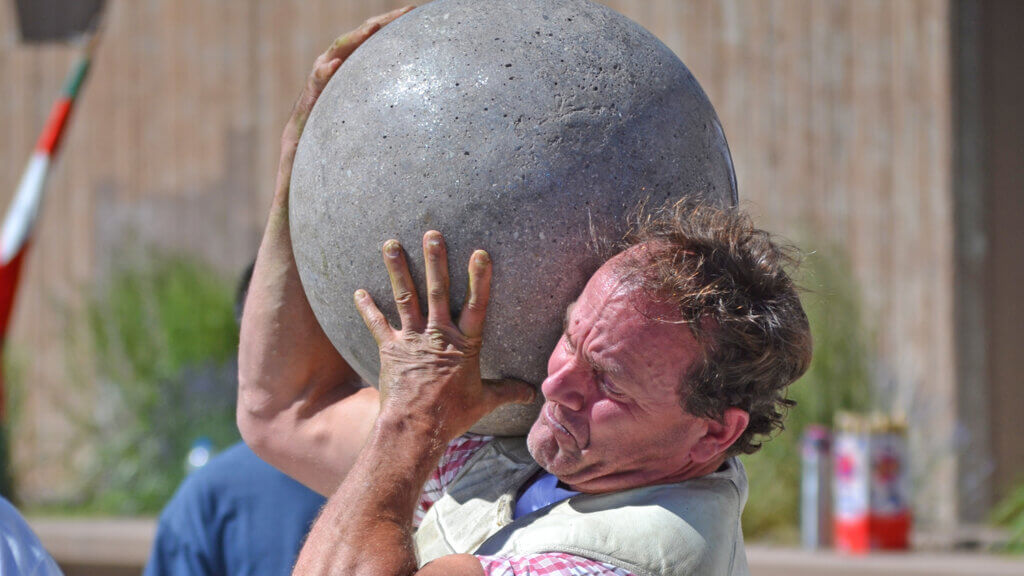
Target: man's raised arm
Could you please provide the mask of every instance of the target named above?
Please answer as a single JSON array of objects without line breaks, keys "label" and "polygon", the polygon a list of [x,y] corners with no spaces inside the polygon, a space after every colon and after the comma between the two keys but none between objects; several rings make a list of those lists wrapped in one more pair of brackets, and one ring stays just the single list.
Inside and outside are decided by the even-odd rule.
[{"label": "man's raised arm", "polygon": [[244,308],[239,349],[239,384],[237,423],[245,441],[262,458],[322,494],[331,495],[349,471],[375,422],[379,404],[376,389],[362,387],[356,374],[335,349],[316,320],[302,288],[293,255],[289,225],[289,190],[293,161],[303,128],[316,100],[340,65],[358,46],[380,28],[412,8],[407,7],[367,20],[361,27],[338,38],[316,61],[282,135],[282,148],[273,201]]}]

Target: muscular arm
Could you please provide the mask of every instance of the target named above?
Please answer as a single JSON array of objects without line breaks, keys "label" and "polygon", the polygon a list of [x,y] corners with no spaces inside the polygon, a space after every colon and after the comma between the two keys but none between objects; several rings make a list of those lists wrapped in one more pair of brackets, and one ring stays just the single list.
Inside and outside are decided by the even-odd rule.
[{"label": "muscular arm", "polygon": [[371,19],[358,29],[338,38],[317,60],[284,131],[274,197],[244,308],[239,347],[239,385],[237,423],[245,441],[265,460],[324,495],[331,495],[351,468],[377,417],[378,397],[375,389],[362,387],[357,376],[332,345],[317,322],[303,291],[293,256],[288,215],[290,181],[293,161],[304,124],[322,90],[346,57],[379,28],[412,8],[408,7]]}]

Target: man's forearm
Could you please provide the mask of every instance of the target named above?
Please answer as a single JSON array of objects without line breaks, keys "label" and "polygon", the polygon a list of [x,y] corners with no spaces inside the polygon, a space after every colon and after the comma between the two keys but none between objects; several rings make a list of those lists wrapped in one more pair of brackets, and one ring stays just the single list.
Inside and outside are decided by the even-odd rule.
[{"label": "man's forearm", "polygon": [[433,437],[433,431],[406,420],[396,420],[383,416],[378,421],[371,436],[347,478],[328,502],[309,535],[294,571],[296,575],[408,575],[416,572],[417,562],[412,541],[412,520],[423,485],[436,465],[444,449]]}]

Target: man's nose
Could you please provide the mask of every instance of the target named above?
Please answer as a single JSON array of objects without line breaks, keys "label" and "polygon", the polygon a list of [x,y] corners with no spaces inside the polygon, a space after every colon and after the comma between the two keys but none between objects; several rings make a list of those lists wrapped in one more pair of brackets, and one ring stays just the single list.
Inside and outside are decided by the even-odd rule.
[{"label": "man's nose", "polygon": [[575,411],[582,410],[586,402],[586,372],[577,360],[573,358],[566,362],[542,382],[541,389],[546,399],[557,403],[568,409]]}]

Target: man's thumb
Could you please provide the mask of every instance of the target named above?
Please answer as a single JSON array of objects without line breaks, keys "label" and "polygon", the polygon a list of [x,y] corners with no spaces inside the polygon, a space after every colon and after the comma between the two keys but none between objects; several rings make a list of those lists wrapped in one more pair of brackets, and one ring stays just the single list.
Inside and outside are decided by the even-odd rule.
[{"label": "man's thumb", "polygon": [[491,400],[491,406],[494,407],[509,403],[529,404],[534,401],[538,392],[534,386],[522,381],[510,379],[485,382],[485,386],[489,391],[489,395]]}]

